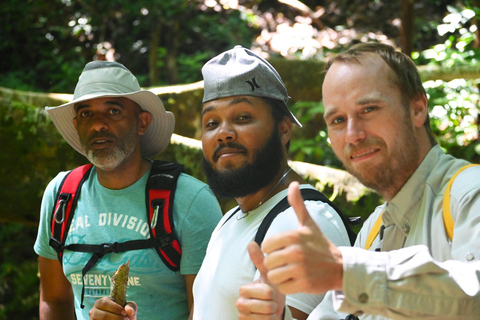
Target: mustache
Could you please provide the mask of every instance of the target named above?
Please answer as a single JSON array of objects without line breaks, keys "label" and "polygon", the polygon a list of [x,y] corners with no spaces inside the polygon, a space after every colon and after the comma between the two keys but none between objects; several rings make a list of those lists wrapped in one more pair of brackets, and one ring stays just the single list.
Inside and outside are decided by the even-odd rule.
[{"label": "mustache", "polygon": [[214,162],[218,160],[219,157],[218,154],[222,149],[226,148],[237,149],[246,152],[246,148],[242,145],[238,143],[234,142],[228,142],[226,143],[221,145],[216,148],[213,154],[213,158]]},{"label": "mustache", "polygon": [[104,132],[95,132],[88,136],[87,140],[90,144],[91,142],[91,141],[97,138],[104,138],[113,140],[117,137],[114,134],[103,131]]},{"label": "mustache", "polygon": [[344,156],[349,158],[351,154],[362,150],[368,148],[383,147],[385,146],[385,142],[381,139],[377,137],[369,137],[360,143],[356,145],[355,145],[348,143],[345,147],[343,151]]}]

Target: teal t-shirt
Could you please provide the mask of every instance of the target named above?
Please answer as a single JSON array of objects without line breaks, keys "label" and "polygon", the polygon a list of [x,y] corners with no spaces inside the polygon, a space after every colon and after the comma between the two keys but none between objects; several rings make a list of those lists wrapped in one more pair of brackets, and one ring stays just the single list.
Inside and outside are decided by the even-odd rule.
[{"label": "teal t-shirt", "polygon": [[[219,204],[207,185],[188,175],[182,173],[178,179],[174,202],[174,225],[182,250],[181,267],[179,272],[174,272],[167,268],[153,248],[122,253],[108,253],[84,277],[85,287],[84,309],[79,308],[82,286],[82,271],[92,254],[64,251],[63,268],[65,275],[72,285],[75,298],[75,306],[78,319],[88,319],[88,313],[97,299],[109,295],[111,276],[120,265],[130,259],[130,269],[127,293],[127,300],[135,301],[138,306],[138,318],[143,320],[154,319],[187,319],[189,314],[184,275],[197,273],[201,265],[211,233],[222,216]],[[148,178],[148,172],[134,184],[124,189],[118,190],[107,189],[100,184],[94,168],[82,188],[66,243],[100,244],[107,242],[124,242],[128,240],[145,239],[149,237],[149,229],[146,220],[145,186]],[[62,172],[54,178],[46,188],[42,203],[39,229],[34,249],[38,255],[51,259],[57,259],[56,251],[48,245],[51,234],[50,226],[52,209],[56,193],[61,182],[66,173]]]}]

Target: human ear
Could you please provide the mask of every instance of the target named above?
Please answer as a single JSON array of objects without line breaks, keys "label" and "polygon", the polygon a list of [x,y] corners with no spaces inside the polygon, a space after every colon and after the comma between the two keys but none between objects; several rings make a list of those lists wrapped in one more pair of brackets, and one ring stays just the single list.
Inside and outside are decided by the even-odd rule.
[{"label": "human ear", "polygon": [[281,141],[283,145],[286,145],[291,138],[292,124],[291,120],[286,116],[278,124],[278,129]]},{"label": "human ear", "polygon": [[139,114],[138,117],[138,131],[139,135],[143,135],[147,129],[151,122],[152,118],[151,114],[147,111],[142,110]]},{"label": "human ear", "polygon": [[428,102],[426,96],[423,94],[418,94],[417,96],[410,100],[410,104],[413,123],[414,123],[415,127],[419,128],[423,126],[427,118],[428,114]]}]

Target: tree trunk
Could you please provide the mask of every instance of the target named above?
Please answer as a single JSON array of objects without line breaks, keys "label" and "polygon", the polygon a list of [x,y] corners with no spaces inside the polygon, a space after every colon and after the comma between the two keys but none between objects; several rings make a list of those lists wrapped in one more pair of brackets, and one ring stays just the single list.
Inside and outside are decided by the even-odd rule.
[{"label": "tree trunk", "polygon": [[[473,17],[473,22],[476,26],[477,28],[475,32],[474,48],[477,49],[480,47],[480,21],[477,16],[478,15],[477,12],[474,18]],[[472,8],[469,9],[472,9],[479,8],[480,1],[478,0],[472,0],[471,3]]]},{"label": "tree trunk", "polygon": [[167,50],[165,60],[166,73],[167,83],[174,84],[178,83],[178,72],[177,59],[179,32],[180,25],[179,21],[175,20],[171,22],[171,27],[169,31],[166,35],[166,46]]},{"label": "tree trunk", "polygon": [[161,32],[161,24],[157,22],[157,26],[154,29],[151,35],[151,40],[149,52],[149,76],[150,86],[156,85],[159,81],[157,62],[158,62],[158,52],[159,40]]},{"label": "tree trunk", "polygon": [[402,52],[410,57],[413,50],[413,43],[414,17],[414,0],[401,0],[401,26],[400,30],[401,48]]}]

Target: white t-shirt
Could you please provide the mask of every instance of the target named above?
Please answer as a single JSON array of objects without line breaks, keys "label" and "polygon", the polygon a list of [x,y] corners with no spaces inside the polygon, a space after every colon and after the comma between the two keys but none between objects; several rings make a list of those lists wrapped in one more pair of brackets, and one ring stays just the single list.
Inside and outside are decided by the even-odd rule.
[{"label": "white t-shirt", "polygon": [[[239,295],[239,288],[244,285],[250,283],[259,277],[259,273],[255,268],[250,258],[246,247],[254,238],[261,223],[270,210],[287,195],[288,190],[286,189],[271,198],[244,218],[240,219],[245,215],[239,210],[232,218],[228,219],[236,208],[229,211],[221,220],[214,231],[207,247],[207,252],[194,284],[194,319],[198,320],[227,319],[238,319],[238,311],[235,305]],[[305,201],[307,209],[314,220],[330,241],[339,246],[349,246],[350,242],[345,228],[341,219],[329,205],[318,201]],[[298,228],[298,220],[294,210],[290,207],[275,218],[266,234],[265,239],[278,233]],[[287,297],[287,304],[308,314],[319,304],[324,295],[296,294]],[[299,188],[314,188],[307,184],[302,184]]]}]

